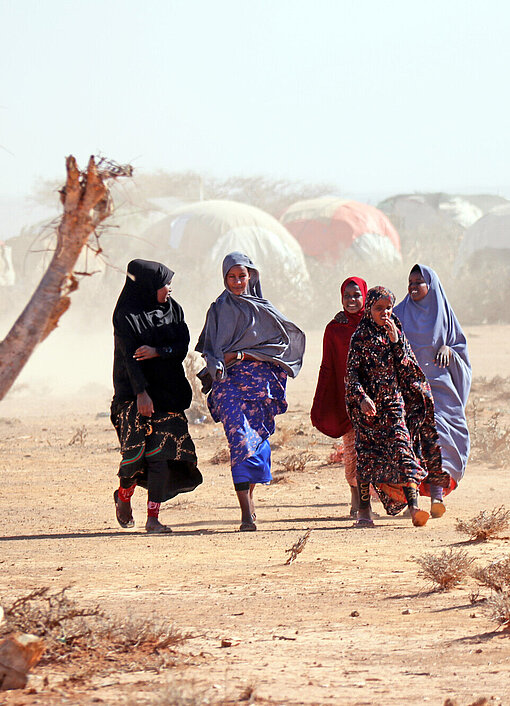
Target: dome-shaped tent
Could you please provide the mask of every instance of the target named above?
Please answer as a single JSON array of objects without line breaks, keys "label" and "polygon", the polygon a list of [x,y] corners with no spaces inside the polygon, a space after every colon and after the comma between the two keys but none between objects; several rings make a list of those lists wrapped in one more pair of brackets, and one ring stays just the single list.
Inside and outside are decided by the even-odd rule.
[{"label": "dome-shaped tent", "polygon": [[[510,295],[510,205],[504,205],[494,209],[482,217],[466,230],[454,263],[453,273],[458,282],[459,297],[465,301],[464,319],[473,323],[504,321],[510,321],[510,312],[508,308],[508,302]],[[497,282],[497,287],[491,286],[492,282]]]},{"label": "dome-shaped tent", "polygon": [[481,259],[489,257],[493,259],[501,258],[506,261],[510,262],[510,204],[494,209],[478,220],[466,230],[456,257],[454,269],[458,271],[471,262],[475,269]]},{"label": "dome-shaped tent", "polygon": [[247,204],[225,200],[209,200],[190,204],[180,207],[146,231],[144,238],[158,244],[160,258],[171,266],[177,262],[181,270],[176,281],[176,287],[183,287],[182,294],[176,290],[176,295],[186,301],[186,293],[181,282],[185,280],[187,290],[193,289],[193,299],[208,303],[218,295],[223,287],[221,264],[225,255],[235,250],[246,253],[260,268],[263,293],[278,306],[291,311],[298,300],[308,295],[310,287],[310,279],[301,247],[283,226],[274,218],[260,209]]},{"label": "dome-shaped tent", "polygon": [[344,200],[334,197],[322,197],[300,201],[290,206],[283,214],[280,220],[300,243],[306,255],[325,262],[335,263],[344,258],[348,252],[364,262],[391,262],[400,261],[400,240],[397,232],[387,217],[380,211],[374,207],[354,201]]}]

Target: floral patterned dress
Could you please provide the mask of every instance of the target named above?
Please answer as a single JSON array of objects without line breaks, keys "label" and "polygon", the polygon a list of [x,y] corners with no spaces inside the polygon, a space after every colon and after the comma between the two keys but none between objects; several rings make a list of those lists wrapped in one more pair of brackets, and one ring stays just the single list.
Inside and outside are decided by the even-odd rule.
[{"label": "floral patterned dress", "polygon": [[[395,343],[391,342],[385,329],[375,323],[370,314],[371,307],[380,297],[387,297],[394,301],[393,294],[381,286],[369,291],[364,317],[351,339],[346,378],[346,404],[356,434],[357,476],[359,481],[372,483],[388,514],[397,515],[407,504],[403,490],[404,486],[419,485],[425,480],[444,487],[448,487],[449,477],[441,470],[441,454],[434,419],[434,407],[430,386],[419,366],[397,318],[391,315],[399,331],[399,340]],[[376,415],[370,416],[361,412],[361,402],[368,397],[376,405]]]},{"label": "floral patterned dress", "polygon": [[267,483],[271,480],[269,445],[267,441],[275,429],[274,415],[282,414],[287,410],[286,389],[287,373],[275,364],[261,361],[239,361],[227,369],[227,377],[223,380],[214,382],[208,398],[208,407],[215,422],[222,422],[230,449],[232,473],[234,482]]}]

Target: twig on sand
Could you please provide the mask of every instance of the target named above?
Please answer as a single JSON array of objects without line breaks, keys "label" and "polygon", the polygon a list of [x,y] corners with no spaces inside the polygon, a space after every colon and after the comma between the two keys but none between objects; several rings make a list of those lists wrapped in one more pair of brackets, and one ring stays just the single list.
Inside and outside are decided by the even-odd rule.
[{"label": "twig on sand", "polygon": [[289,565],[295,561],[297,557],[303,550],[309,538],[311,533],[311,529],[308,529],[293,545],[291,548],[285,550],[286,553],[290,553],[284,565]]}]

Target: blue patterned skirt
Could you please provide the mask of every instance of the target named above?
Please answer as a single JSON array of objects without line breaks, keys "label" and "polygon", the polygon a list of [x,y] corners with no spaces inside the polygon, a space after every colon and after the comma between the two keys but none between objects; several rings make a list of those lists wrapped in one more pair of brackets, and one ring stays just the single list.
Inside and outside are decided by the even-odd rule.
[{"label": "blue patterned skirt", "polygon": [[286,389],[287,373],[273,363],[258,361],[241,361],[228,368],[226,380],[214,382],[208,398],[208,407],[215,422],[222,422],[230,449],[232,474],[234,482],[269,483],[272,478],[270,448],[268,439],[275,429],[274,417],[278,414],[283,414],[287,409],[285,394]]}]

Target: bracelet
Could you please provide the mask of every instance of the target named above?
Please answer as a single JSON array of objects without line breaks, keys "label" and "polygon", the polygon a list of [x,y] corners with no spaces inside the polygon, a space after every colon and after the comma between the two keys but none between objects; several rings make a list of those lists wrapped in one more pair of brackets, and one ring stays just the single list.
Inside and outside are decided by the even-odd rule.
[{"label": "bracelet", "polygon": [[241,361],[242,361],[245,359],[245,355],[243,351],[238,351],[236,355],[236,360]]}]

